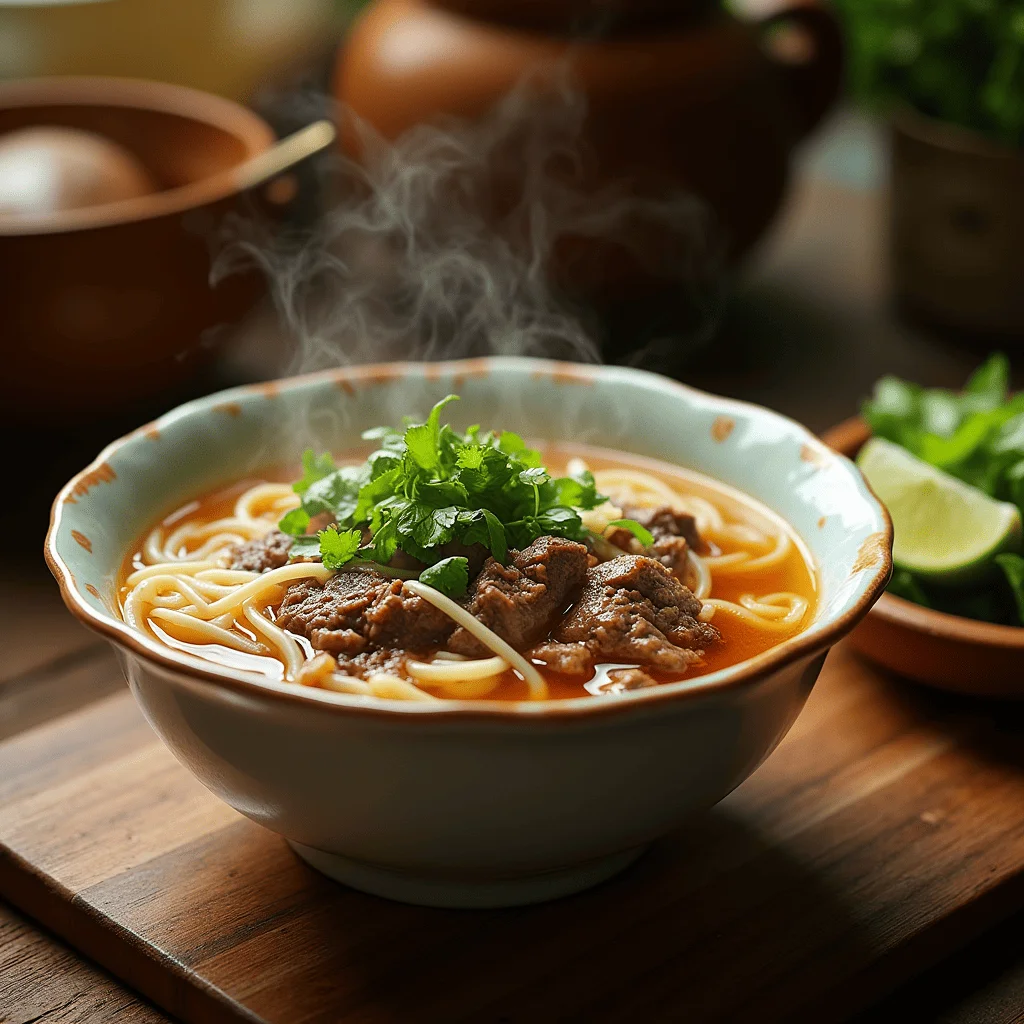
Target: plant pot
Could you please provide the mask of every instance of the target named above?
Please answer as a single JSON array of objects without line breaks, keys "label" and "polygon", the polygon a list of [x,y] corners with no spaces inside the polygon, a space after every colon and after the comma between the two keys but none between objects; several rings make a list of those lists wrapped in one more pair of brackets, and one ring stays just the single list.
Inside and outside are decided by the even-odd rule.
[{"label": "plant pot", "polygon": [[[549,31],[535,30],[538,4],[511,5],[501,0],[376,0],[353,26],[339,59],[334,87],[343,111],[341,134],[344,147],[357,156],[365,154],[357,123],[364,120],[389,141],[415,126],[452,116],[477,122],[522,81],[555,88],[567,79],[578,90],[586,108],[576,147],[573,188],[585,196],[613,186],[639,198],[695,194],[711,208],[720,238],[731,259],[738,259],[763,233],[783,200],[792,146],[818,122],[838,93],[841,75],[841,38],[831,14],[814,4],[797,2],[756,23],[739,21],[715,5],[646,1],[638,6],[646,18],[620,25],[612,18],[604,35],[566,33],[553,28],[554,20],[600,7],[637,12],[625,3],[567,0],[548,7]],[[627,265],[610,249],[588,268],[587,290],[602,292],[612,281],[625,294],[649,278],[650,269]],[[808,45],[788,62],[770,42],[786,31],[800,35]],[[657,238],[625,239],[625,249],[651,251],[659,249]],[[586,249],[595,252],[594,239],[587,238]]]},{"label": "plant pot", "polygon": [[[1024,153],[1002,147],[968,131],[905,111],[893,120],[890,194],[891,256],[894,293],[900,306],[914,316],[944,328],[1024,341]],[[989,336],[982,341],[986,347],[993,342]]]}]

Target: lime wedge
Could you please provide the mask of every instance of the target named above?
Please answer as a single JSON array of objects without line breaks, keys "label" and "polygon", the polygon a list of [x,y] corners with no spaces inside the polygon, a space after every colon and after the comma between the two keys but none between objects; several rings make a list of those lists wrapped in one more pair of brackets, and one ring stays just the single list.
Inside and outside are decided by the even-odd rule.
[{"label": "lime wedge", "polygon": [[894,526],[893,561],[897,565],[935,583],[963,585],[978,581],[986,575],[993,557],[1000,552],[1018,550],[1021,543],[1022,523],[1018,508],[1013,504],[992,499],[981,491],[920,460],[901,447],[881,438],[872,438],[862,447],[856,462],[881,501],[888,507]]}]

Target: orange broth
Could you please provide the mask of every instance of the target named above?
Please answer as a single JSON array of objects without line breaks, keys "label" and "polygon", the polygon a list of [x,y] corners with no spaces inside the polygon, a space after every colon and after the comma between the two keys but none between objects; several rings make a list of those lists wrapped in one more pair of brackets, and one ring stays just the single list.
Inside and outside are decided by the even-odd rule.
[{"label": "orange broth", "polygon": [[[729,521],[743,522],[755,515],[760,520],[768,519],[789,535],[793,543],[785,559],[778,566],[747,575],[712,577],[712,597],[736,602],[742,594],[762,595],[782,591],[794,592],[809,601],[804,622],[787,632],[762,630],[731,616],[717,614],[713,620],[723,639],[706,651],[700,663],[682,676],[644,669],[661,683],[693,678],[732,666],[768,650],[801,631],[813,619],[816,602],[817,579],[805,544],[786,522],[749,497],[697,473],[662,462],[611,450],[581,445],[537,443],[547,467],[554,475],[562,475],[569,460],[576,456],[585,460],[591,470],[632,469],[655,476],[676,490],[704,498],[714,503]],[[247,489],[263,482],[289,482],[300,474],[293,468],[268,470],[257,478],[245,478],[190,502],[168,515],[160,524],[167,527],[188,521],[202,523],[230,515],[236,499]],[[191,644],[175,640],[171,645],[229,668],[260,668],[273,679],[282,679],[282,664],[272,656],[239,655],[222,647]],[[573,698],[591,695],[585,684],[593,679],[555,673],[538,664],[549,685],[550,699]],[[483,699],[516,701],[526,699],[526,685],[509,670],[494,691]],[[142,565],[142,539],[122,565],[120,593],[124,597],[126,576]],[[338,462],[358,462],[366,451],[352,451]],[[622,665],[597,665],[597,675]],[[724,554],[737,549],[724,544],[717,550]]]}]

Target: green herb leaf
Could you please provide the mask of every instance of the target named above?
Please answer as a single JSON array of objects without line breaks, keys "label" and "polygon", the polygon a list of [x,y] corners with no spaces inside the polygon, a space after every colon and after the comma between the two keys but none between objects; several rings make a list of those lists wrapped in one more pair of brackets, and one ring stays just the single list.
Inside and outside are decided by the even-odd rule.
[{"label": "green herb leaf", "polygon": [[488,534],[488,545],[494,558],[503,565],[507,563],[508,555],[508,546],[504,527],[500,520],[488,509],[483,509],[482,511]]},{"label": "green herb leaf", "polygon": [[319,537],[319,548],[322,562],[325,567],[332,570],[338,570],[354,558],[360,548],[362,541],[361,531],[354,529],[340,532],[335,529],[331,528],[320,532]]},{"label": "green herb leaf", "polygon": [[311,518],[304,508],[300,507],[291,510],[282,517],[278,524],[278,528],[283,532],[294,537],[299,537],[305,534],[309,525]]},{"label": "green herb leaf", "polygon": [[433,407],[425,423],[411,426],[405,432],[405,447],[411,457],[422,469],[429,470],[438,469],[441,464],[439,448],[439,436],[440,432],[439,419],[441,411],[450,403],[459,399],[457,395],[448,395]]},{"label": "green herb leaf", "polygon": [[1010,368],[1008,359],[1004,353],[993,353],[987,361],[972,374],[965,387],[965,392],[982,400],[987,408],[995,408],[1006,402],[1009,390]]},{"label": "green herb leaf", "polygon": [[290,562],[302,559],[320,559],[320,541],[318,536],[312,535],[307,535],[294,538],[288,552]]},{"label": "green herb leaf", "polygon": [[644,548],[648,548],[653,544],[655,539],[652,533],[648,529],[638,522],[632,519],[624,518],[610,521],[609,526],[613,527],[622,528],[630,532],[641,544]]},{"label": "green herb leaf", "polygon": [[554,481],[558,503],[564,505],[584,510],[590,510],[606,502],[607,498],[597,492],[596,485],[593,475],[589,470],[585,470],[577,475],[559,478]]},{"label": "green herb leaf", "polygon": [[332,456],[328,451],[317,456],[312,448],[308,448],[303,453],[302,458],[303,476],[293,484],[294,491],[301,495],[314,483],[331,473],[335,468]]},{"label": "green herb leaf", "polygon": [[434,588],[441,593],[453,598],[461,596],[465,593],[469,583],[468,564],[468,559],[464,557],[454,556],[442,560],[430,566],[420,574],[419,581]]},{"label": "green herb leaf", "polygon": [[[552,480],[538,452],[528,447],[522,437],[513,431],[483,432],[477,426],[462,434],[441,421],[441,412],[457,396],[448,396],[434,406],[424,423],[406,422],[403,430],[383,426],[365,432],[363,437],[380,445],[360,467],[334,468],[328,457],[316,460],[310,451],[304,459],[302,509],[284,518],[284,526],[308,548],[304,533],[313,517],[327,512],[336,522],[335,536],[358,532],[360,541],[367,531],[372,539],[359,549],[363,556],[386,565],[399,550],[430,565],[446,544],[484,545],[497,560],[506,564],[510,547],[524,547],[544,533],[580,539],[586,536],[579,513],[608,500],[598,493],[591,473]],[[326,542],[330,551],[326,564],[343,564],[355,540],[341,547],[333,535]]]},{"label": "green herb leaf", "polygon": [[373,560],[383,565],[388,564],[394,555],[398,547],[398,537],[396,520],[390,517],[385,518],[379,528],[373,534]]},{"label": "green herb leaf", "polygon": [[550,478],[545,468],[540,466],[528,468],[519,473],[518,478],[521,482],[530,486],[538,486],[548,481]]},{"label": "green herb leaf", "polygon": [[1002,569],[1013,595],[1020,624],[1024,625],[1024,558],[1017,554],[1009,553],[1003,553],[995,557],[996,564]]},{"label": "green herb leaf", "polygon": [[909,571],[899,568],[895,568],[887,589],[891,593],[924,607],[931,607],[931,603],[928,597],[915,577]]}]

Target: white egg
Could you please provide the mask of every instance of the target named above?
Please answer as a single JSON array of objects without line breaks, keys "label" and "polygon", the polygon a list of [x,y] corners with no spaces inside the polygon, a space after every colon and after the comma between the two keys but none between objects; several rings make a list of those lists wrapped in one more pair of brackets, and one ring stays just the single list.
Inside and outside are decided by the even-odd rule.
[{"label": "white egg", "polygon": [[13,131],[0,135],[0,216],[39,216],[61,211],[102,205],[157,192],[157,186],[139,160],[125,148],[95,133],[62,127],[40,126]]}]

